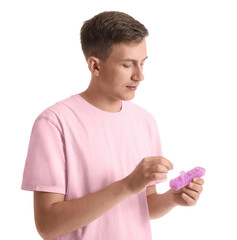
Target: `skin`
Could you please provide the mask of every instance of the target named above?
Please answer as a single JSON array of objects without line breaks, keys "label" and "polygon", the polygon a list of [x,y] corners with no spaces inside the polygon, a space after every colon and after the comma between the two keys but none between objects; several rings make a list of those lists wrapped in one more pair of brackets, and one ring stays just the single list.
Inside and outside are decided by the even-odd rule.
[{"label": "skin", "polygon": [[[150,219],[155,219],[163,216],[177,206],[194,206],[197,202],[202,192],[204,183],[203,179],[199,178],[194,179],[189,185],[177,191],[171,189],[163,194],[158,194],[155,185],[146,187],[150,182],[157,180],[166,179],[166,175],[173,165],[169,160],[161,156],[153,156],[142,159],[132,172],[119,181],[113,183],[97,192],[88,195],[81,198],[65,201],[65,195],[62,194],[34,191],[34,208],[36,228],[43,239],[49,240],[81,228],[85,226],[130,196],[139,192],[146,188],[146,193]],[[113,112],[120,112],[122,105],[122,100],[128,101],[134,98],[135,92],[125,86],[139,85],[140,81],[144,80],[143,71],[143,64],[147,58],[146,43],[144,39],[141,43],[137,44],[120,43],[113,45],[113,49],[111,54],[105,62],[93,56],[89,57],[87,61],[89,70],[91,71],[91,81],[89,87],[85,91],[80,94],[87,102],[104,111]]]},{"label": "skin", "polygon": [[108,58],[105,62],[99,61],[101,60],[93,56],[89,57],[87,61],[89,69],[91,72],[91,81],[88,89],[80,94],[84,99],[93,105],[102,110],[110,112],[120,112],[122,104],[122,100],[127,101],[133,99],[135,95],[135,91],[132,91],[125,86],[139,85],[140,81],[144,80],[143,71],[143,66],[147,57],[146,44],[145,40],[138,44],[129,44],[121,43],[113,45],[112,52]]}]

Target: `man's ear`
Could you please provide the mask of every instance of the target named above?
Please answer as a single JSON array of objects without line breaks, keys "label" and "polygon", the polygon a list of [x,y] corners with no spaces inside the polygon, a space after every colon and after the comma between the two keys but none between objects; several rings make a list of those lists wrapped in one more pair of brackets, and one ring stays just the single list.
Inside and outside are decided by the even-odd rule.
[{"label": "man's ear", "polygon": [[91,74],[97,77],[100,75],[100,60],[97,58],[93,56],[90,56],[87,61],[89,70],[90,70]]}]

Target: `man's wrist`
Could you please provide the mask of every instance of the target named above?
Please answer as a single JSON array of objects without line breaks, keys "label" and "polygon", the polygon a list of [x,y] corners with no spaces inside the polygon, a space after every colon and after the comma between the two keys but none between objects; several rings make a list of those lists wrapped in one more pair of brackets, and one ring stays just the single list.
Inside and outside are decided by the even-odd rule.
[{"label": "man's wrist", "polygon": [[128,197],[134,194],[132,193],[134,192],[132,192],[130,187],[129,186],[127,179],[127,177],[124,178],[118,181],[121,186],[122,191],[124,191],[125,195]]},{"label": "man's wrist", "polygon": [[169,189],[165,194],[167,194],[167,200],[172,207],[174,207],[178,206],[178,205],[175,200],[174,191],[173,189]]}]

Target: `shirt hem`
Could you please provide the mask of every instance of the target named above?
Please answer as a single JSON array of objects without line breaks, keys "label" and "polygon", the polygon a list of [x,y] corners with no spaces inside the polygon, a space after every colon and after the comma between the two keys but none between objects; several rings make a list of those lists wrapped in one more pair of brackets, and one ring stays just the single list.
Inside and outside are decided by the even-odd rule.
[{"label": "shirt hem", "polygon": [[66,190],[62,190],[64,189],[58,187],[42,186],[28,186],[25,185],[21,186],[21,188],[22,190],[33,191],[51,192],[55,193],[66,194],[65,191]]}]

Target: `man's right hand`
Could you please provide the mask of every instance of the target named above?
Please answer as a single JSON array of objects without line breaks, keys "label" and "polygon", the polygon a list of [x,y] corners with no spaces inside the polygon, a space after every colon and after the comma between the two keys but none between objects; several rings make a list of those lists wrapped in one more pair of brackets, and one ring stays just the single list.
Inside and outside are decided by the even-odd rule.
[{"label": "man's right hand", "polygon": [[124,179],[130,191],[134,194],[138,193],[146,187],[150,182],[158,180],[162,180],[167,179],[166,173],[173,168],[173,164],[167,159],[161,156],[151,156],[153,157],[149,157],[143,158],[133,171]]}]

